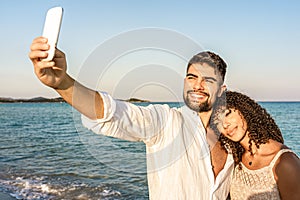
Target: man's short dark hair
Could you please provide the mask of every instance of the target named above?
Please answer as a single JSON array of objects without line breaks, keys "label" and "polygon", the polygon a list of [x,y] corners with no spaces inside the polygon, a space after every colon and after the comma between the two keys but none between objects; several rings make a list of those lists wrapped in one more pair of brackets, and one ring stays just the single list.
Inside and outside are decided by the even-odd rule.
[{"label": "man's short dark hair", "polygon": [[226,71],[227,65],[223,59],[218,55],[212,52],[208,51],[203,51],[205,52],[201,52],[193,56],[190,60],[187,67],[187,72],[192,64],[201,64],[205,63],[217,70],[220,74],[222,78],[223,82],[224,82]]}]

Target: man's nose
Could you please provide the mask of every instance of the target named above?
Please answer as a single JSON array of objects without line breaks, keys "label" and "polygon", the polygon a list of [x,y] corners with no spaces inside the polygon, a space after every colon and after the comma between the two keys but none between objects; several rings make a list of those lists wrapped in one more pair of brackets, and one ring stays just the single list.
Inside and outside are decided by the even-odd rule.
[{"label": "man's nose", "polygon": [[204,89],[205,83],[205,81],[204,80],[199,78],[200,79],[196,79],[198,80],[194,82],[193,88],[196,90],[202,89],[200,90]]}]

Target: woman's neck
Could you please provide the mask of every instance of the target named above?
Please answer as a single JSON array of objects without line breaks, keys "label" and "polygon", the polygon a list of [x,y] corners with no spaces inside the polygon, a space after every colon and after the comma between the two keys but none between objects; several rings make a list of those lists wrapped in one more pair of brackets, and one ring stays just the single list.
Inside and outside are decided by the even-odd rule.
[{"label": "woman's neck", "polygon": [[239,142],[243,147],[246,151],[247,150],[249,149],[249,140],[250,140],[249,136],[249,132],[247,131],[243,137]]}]

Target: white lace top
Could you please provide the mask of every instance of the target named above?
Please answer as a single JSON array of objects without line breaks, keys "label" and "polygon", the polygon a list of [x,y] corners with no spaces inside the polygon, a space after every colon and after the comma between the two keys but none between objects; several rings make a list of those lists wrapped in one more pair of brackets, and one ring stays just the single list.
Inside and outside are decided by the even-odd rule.
[{"label": "white lace top", "polygon": [[272,170],[277,160],[283,153],[288,152],[293,152],[289,149],[281,149],[276,155],[271,162],[270,165],[257,170],[251,170],[246,167],[241,163],[243,169],[239,170],[237,165],[235,168],[234,173],[231,185],[230,194],[232,200],[280,200],[280,196],[278,188],[275,180],[274,175]]}]

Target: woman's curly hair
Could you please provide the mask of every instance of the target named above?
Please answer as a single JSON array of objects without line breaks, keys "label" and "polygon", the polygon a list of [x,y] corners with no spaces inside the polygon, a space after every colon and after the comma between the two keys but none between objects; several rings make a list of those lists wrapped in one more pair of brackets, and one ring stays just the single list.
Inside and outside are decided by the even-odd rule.
[{"label": "woman's curly hair", "polygon": [[235,165],[237,165],[241,162],[243,153],[245,152],[245,149],[241,146],[239,142],[234,142],[223,135],[219,133],[217,128],[219,113],[224,112],[225,106],[227,110],[228,109],[234,109],[239,111],[245,120],[247,124],[247,130],[249,133],[249,150],[253,155],[252,149],[252,145],[251,141],[253,141],[257,148],[259,148],[260,144],[264,144],[270,140],[268,139],[272,139],[281,143],[285,142],[284,141],[281,132],[274,120],[268,112],[255,101],[249,97],[241,93],[230,91],[226,91],[218,100],[213,110],[211,127],[215,132],[220,134],[219,139],[219,140],[224,148],[229,148],[233,155]]}]

